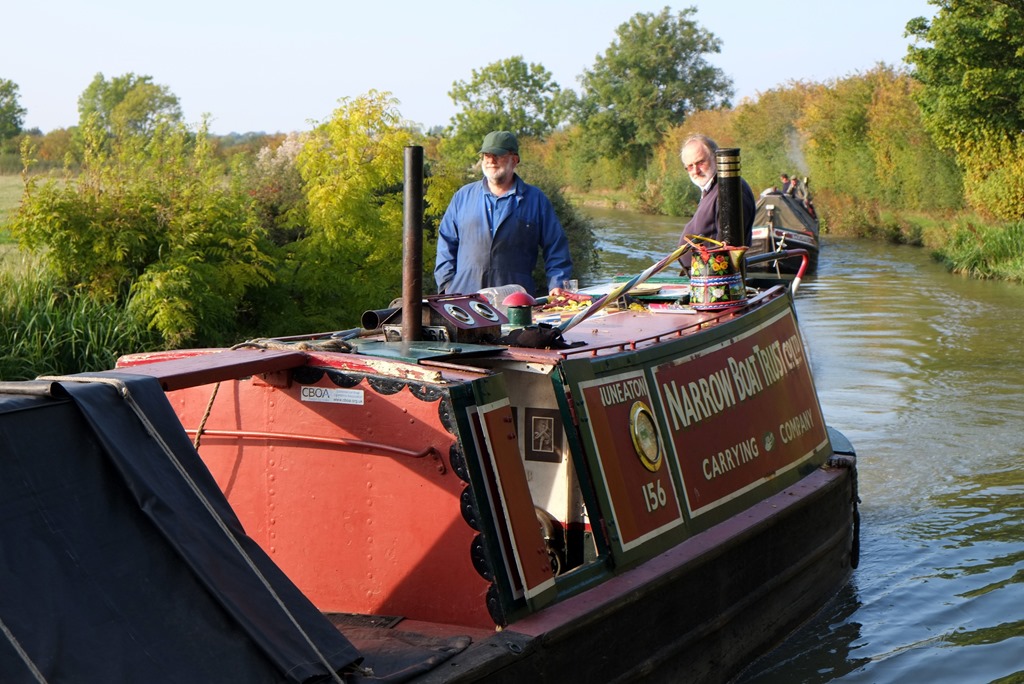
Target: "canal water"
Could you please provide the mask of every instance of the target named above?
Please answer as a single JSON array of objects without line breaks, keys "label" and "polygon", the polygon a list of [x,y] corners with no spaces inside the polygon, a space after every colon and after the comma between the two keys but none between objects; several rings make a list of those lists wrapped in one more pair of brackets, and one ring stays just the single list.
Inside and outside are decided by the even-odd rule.
[{"label": "canal water", "polygon": [[[858,453],[861,506],[861,559],[851,581],[819,615],[756,663],[738,680],[742,684],[941,682],[1024,682],[1024,286],[970,280],[949,274],[922,249],[825,236],[817,275],[804,281],[797,296],[797,312],[826,421],[850,438]],[[595,280],[622,272],[638,272],[675,248],[683,220],[588,208],[597,223],[601,264]]]}]

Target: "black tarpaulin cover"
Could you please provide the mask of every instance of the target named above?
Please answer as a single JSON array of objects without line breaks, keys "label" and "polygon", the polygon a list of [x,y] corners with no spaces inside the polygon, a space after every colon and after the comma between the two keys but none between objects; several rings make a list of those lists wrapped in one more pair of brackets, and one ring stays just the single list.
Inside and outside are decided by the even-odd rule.
[{"label": "black tarpaulin cover", "polygon": [[151,378],[111,373],[102,375],[122,379],[174,455],[287,608],[290,618],[223,532],[173,462],[113,386],[94,383],[61,383],[71,399],[0,396],[0,655],[0,682],[288,682],[331,681],[324,659],[335,673],[360,660],[359,653],[283,574],[244,531],[174,415],[158,383]]},{"label": "black tarpaulin cover", "polygon": [[768,226],[768,204],[773,206],[772,220],[775,227],[811,232],[817,240],[819,233],[819,223],[809,215],[802,205],[802,201],[790,196],[775,194],[762,196],[758,201],[753,226],[758,227]]}]

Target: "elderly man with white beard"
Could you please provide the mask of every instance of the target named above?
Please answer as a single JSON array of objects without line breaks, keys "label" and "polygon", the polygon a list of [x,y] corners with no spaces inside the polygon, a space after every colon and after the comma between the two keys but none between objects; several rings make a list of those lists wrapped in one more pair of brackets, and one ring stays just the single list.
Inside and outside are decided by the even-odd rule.
[{"label": "elderly man with white beard", "polygon": [[[692,182],[701,189],[702,196],[694,215],[686,225],[680,238],[679,245],[684,244],[686,236],[703,236],[722,241],[718,219],[718,193],[716,153],[719,147],[712,139],[704,135],[695,134],[685,140],[680,151],[682,162]],[[756,201],[753,193],[746,181],[741,179],[744,230],[746,244],[750,244],[752,226],[756,209]],[[684,273],[688,273],[693,252],[687,251],[680,260]]]},{"label": "elderly man with white beard", "polygon": [[[537,291],[548,293],[561,287],[564,280],[572,278],[572,265],[567,238],[551,203],[541,190],[524,182],[515,171],[520,161],[518,139],[509,131],[493,131],[485,137],[480,150],[482,178],[461,188],[453,197],[439,225],[437,256],[434,274],[439,293],[471,293],[487,287],[520,284],[531,294]],[[535,283],[532,274],[539,254],[543,254],[546,283]]]}]

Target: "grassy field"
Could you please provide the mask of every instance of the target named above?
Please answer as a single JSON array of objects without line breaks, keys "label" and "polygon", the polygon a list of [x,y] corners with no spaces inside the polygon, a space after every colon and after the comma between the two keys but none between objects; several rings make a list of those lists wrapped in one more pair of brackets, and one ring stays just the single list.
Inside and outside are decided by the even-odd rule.
[{"label": "grassy field", "polygon": [[23,182],[20,175],[0,175],[0,244],[10,242],[10,234],[6,227],[7,220],[16,210],[21,198],[23,190]]}]

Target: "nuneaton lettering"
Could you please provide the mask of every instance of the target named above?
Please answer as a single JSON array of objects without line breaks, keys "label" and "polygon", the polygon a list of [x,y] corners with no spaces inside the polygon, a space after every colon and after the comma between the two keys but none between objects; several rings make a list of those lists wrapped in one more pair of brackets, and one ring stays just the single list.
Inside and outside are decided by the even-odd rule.
[{"label": "nuneaton lettering", "polygon": [[635,378],[599,387],[601,401],[603,406],[608,406],[633,400],[647,396],[647,392],[643,381],[639,378]]}]

